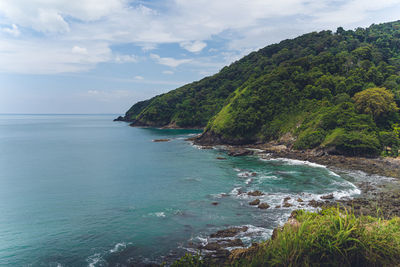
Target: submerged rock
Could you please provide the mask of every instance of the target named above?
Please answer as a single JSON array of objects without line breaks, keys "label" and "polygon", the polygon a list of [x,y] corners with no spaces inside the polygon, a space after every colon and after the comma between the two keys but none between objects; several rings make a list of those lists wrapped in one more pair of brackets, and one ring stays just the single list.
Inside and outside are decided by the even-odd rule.
[{"label": "submerged rock", "polygon": [[252,206],[256,205],[259,205],[260,203],[260,199],[256,199],[254,200],[250,202],[249,201],[249,205],[254,205]]},{"label": "submerged rock", "polygon": [[151,141],[155,142],[168,142],[171,140],[169,139],[155,139]]},{"label": "submerged rock", "polygon": [[215,206],[216,206],[220,203],[218,202],[212,202],[211,204]]},{"label": "submerged rock", "polygon": [[264,193],[258,190],[254,190],[256,191],[251,191],[247,193],[249,196],[260,196],[264,195]]},{"label": "submerged rock", "polygon": [[218,157],[215,159],[222,160],[226,160],[226,158],[222,157]]}]

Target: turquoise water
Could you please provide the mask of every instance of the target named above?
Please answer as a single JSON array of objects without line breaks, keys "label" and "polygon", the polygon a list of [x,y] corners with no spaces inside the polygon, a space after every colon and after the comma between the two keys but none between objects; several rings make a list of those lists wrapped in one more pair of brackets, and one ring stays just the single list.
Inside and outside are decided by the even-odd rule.
[{"label": "turquoise water", "polygon": [[[358,193],[349,176],[342,177],[322,166],[282,159],[274,160],[262,160],[258,157],[231,158],[218,149],[208,150],[199,149],[183,139],[199,132],[187,130],[166,130],[133,128],[122,122],[111,122],[115,115],[0,115],[0,266],[109,266],[168,261],[194,248],[189,244],[205,242],[209,234],[229,226],[249,225],[249,231],[239,237],[248,245],[251,241],[269,238],[273,228],[285,221],[292,210],[302,205],[294,200],[301,196],[305,201],[333,191],[336,197],[352,196]],[[267,210],[260,210],[247,204],[251,199],[244,193],[256,189],[267,193],[261,199],[273,207]],[[275,208],[287,196],[292,197],[293,208]],[[156,143],[151,140],[170,137],[170,142]],[[248,176],[253,172],[257,173],[255,177]],[[217,157],[227,157],[218,161]]]}]

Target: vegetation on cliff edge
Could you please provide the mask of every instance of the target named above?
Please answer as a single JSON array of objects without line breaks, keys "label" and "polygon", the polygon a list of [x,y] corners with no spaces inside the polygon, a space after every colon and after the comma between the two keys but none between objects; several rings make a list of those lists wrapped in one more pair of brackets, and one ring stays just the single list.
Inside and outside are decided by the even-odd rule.
[{"label": "vegetation on cliff edge", "polygon": [[132,121],[134,125],[160,126],[173,125],[179,127],[205,127],[206,136],[213,142],[232,144],[243,144],[275,140],[285,142],[297,149],[321,148],[331,153],[374,156],[383,153],[397,156],[398,151],[400,118],[397,107],[400,101],[400,21],[396,21],[353,30],[345,30],[339,27],[335,33],[329,31],[315,32],[265,47],[222,69],[218,74],[184,86],[170,92],[136,104],[125,114],[125,120]]},{"label": "vegetation on cliff edge", "polygon": [[[234,250],[226,262],[226,266],[396,266],[400,265],[400,218],[396,217],[390,220],[364,216],[357,217],[353,214],[336,208],[331,208],[317,213],[300,211],[281,228],[275,229],[275,233],[271,239],[260,244],[256,244],[249,248]],[[212,261],[202,259],[195,256],[188,255],[173,264],[173,266],[213,266]]]}]

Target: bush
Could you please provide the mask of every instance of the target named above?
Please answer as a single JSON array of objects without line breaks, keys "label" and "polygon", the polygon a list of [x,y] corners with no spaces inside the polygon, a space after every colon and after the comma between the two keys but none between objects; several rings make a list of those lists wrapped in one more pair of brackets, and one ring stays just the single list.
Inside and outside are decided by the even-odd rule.
[{"label": "bush", "polygon": [[286,224],[281,231],[277,231],[276,237],[256,247],[246,255],[234,259],[231,265],[236,266],[397,266],[400,262],[400,219],[385,220],[366,216],[357,217],[352,213],[335,208],[331,208],[318,213],[298,211],[296,220]]}]

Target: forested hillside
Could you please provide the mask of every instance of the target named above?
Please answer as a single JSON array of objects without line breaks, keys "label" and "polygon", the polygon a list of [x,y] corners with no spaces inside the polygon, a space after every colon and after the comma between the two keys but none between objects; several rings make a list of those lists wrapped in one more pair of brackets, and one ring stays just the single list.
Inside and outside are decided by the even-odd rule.
[{"label": "forested hillside", "polygon": [[125,120],[133,122],[133,125],[190,127],[205,127],[205,132],[200,141],[207,143],[243,144],[275,140],[291,145],[296,149],[320,148],[333,153],[356,155],[377,155],[382,152],[397,155],[399,143],[400,119],[397,107],[400,103],[400,21],[355,29],[354,31],[340,28],[334,33],[330,31],[315,32],[263,48],[222,69],[218,74],[187,85],[170,92],[136,104],[126,113]]}]

